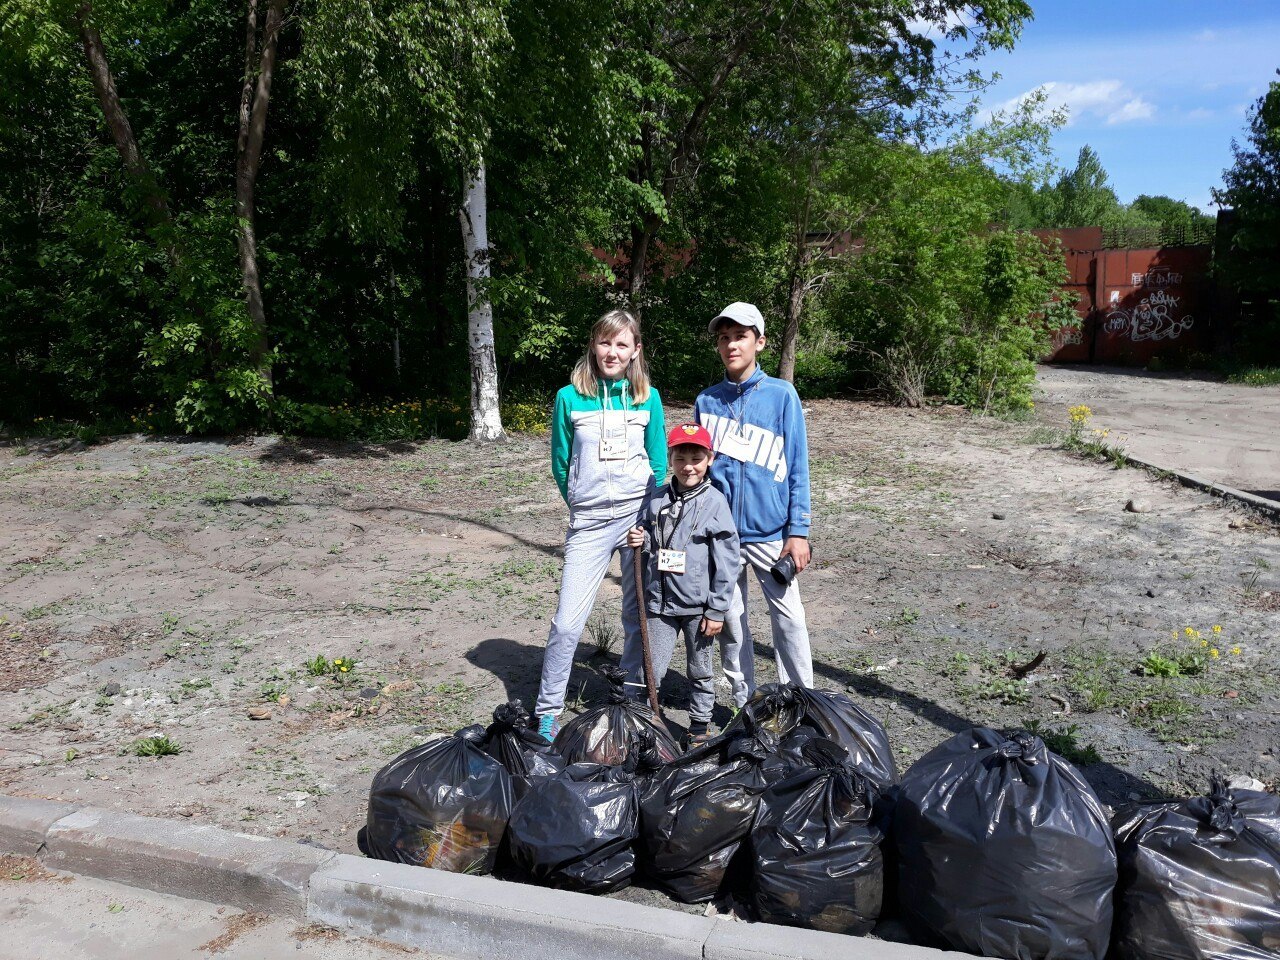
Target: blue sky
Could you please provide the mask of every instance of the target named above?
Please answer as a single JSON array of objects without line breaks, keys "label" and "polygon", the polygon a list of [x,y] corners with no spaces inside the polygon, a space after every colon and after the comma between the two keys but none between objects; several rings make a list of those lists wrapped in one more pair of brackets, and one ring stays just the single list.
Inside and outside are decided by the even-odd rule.
[{"label": "blue sky", "polygon": [[990,53],[980,64],[984,73],[998,72],[1002,79],[984,95],[983,105],[990,110],[1015,101],[1041,85],[1049,85],[1049,100],[1069,108],[1070,122],[1055,135],[1054,148],[1059,164],[1071,167],[1081,146],[1087,143],[1097,151],[1122,202],[1141,194],[1163,194],[1209,209],[1211,187],[1221,186],[1221,171],[1232,163],[1230,140],[1244,136],[1247,108],[1262,95],[1280,67],[1280,0],[1177,0],[1158,3],[1141,0],[1030,0],[1036,13],[1013,52]]}]

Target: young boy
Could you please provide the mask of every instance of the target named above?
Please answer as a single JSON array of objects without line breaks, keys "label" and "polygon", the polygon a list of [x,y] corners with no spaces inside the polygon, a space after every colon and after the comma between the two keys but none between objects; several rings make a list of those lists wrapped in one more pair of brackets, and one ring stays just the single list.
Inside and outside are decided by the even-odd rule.
[{"label": "young boy", "polygon": [[[667,439],[672,480],[651,493],[640,513],[639,525],[628,532],[628,546],[646,551],[645,607],[656,683],[660,683],[671,661],[677,636],[684,636],[688,678],[691,688],[689,746],[697,746],[710,738],[709,726],[715,702],[713,641],[724,625],[739,565],[738,537],[726,499],[706,478],[715,458],[709,433],[697,424],[685,423],[672,428]],[[625,649],[621,666],[627,671],[629,692],[644,697],[643,653],[637,644]]]},{"label": "young boy", "polygon": [[753,650],[747,615],[748,566],[753,570],[769,609],[779,681],[812,687],[813,676],[809,637],[796,576],[809,564],[810,495],[806,428],[799,397],[790,383],[764,374],[756,360],[766,344],[763,316],[753,304],[738,302],[728,306],[708,325],[727,374],[722,382],[703,391],[695,402],[695,419],[711,434],[716,455],[710,480],[729,502],[740,539],[740,568],[721,642],[722,667],[732,686],[735,704],[739,709],[755,689]]}]

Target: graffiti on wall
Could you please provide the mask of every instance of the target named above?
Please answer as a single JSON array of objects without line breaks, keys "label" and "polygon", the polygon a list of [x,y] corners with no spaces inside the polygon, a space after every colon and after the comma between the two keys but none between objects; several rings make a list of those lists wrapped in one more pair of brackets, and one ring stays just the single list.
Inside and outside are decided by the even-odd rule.
[{"label": "graffiti on wall", "polygon": [[1065,327],[1054,332],[1052,339],[1052,348],[1051,353],[1055,353],[1068,346],[1079,345],[1084,343],[1083,331],[1082,327]]},{"label": "graffiti on wall", "polygon": [[1133,341],[1176,339],[1193,326],[1194,318],[1190,314],[1177,315],[1180,298],[1163,289],[1156,289],[1146,294],[1136,306],[1129,308],[1116,308],[1107,315],[1104,329],[1109,333],[1122,335]]},{"label": "graffiti on wall", "polygon": [[1135,272],[1131,274],[1131,285],[1135,287],[1143,287],[1160,289],[1181,284],[1183,279],[1182,273],[1173,270],[1166,266],[1153,266],[1145,273]]}]

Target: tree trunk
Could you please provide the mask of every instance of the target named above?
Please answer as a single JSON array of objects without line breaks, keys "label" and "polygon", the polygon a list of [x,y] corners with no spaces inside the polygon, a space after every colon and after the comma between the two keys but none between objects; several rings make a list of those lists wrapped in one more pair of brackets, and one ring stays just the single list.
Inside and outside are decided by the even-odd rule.
[{"label": "tree trunk", "polygon": [[628,291],[631,309],[637,318],[642,317],[644,307],[643,298],[645,292],[648,255],[650,244],[653,234],[647,222],[645,226],[632,228],[632,240],[629,259],[629,284]]},{"label": "tree trunk", "polygon": [[471,439],[483,441],[501,440],[505,437],[500,415],[492,305],[486,288],[490,275],[490,253],[487,234],[487,202],[485,165],[483,159],[467,178],[463,201],[458,211],[465,250],[467,273],[468,334],[471,376]]},{"label": "tree trunk", "polygon": [[253,337],[250,347],[250,357],[261,377],[268,397],[273,393],[268,330],[257,258],[254,192],[265,134],[267,115],[279,32],[286,0],[269,0],[260,46],[258,42],[258,0],[248,0],[245,66],[240,103],[235,194],[235,210],[238,227],[238,244],[243,284]]},{"label": "tree trunk", "polygon": [[140,188],[150,227],[164,231],[163,246],[172,266],[179,267],[181,263],[171,212],[164,194],[141,154],[126,113],[120,100],[100,34],[90,23],[92,8],[87,2],[78,8],[76,14],[82,46],[98,100],[112,139],[127,172]]},{"label": "tree trunk", "polygon": [[797,343],[800,323],[807,287],[807,280],[805,276],[805,263],[807,259],[802,253],[794,259],[792,267],[786,317],[781,341],[779,377],[794,384]]},{"label": "tree trunk", "polygon": [[804,189],[804,195],[795,219],[790,284],[786,318],[781,343],[779,377],[793,384],[794,380],[798,335],[805,299],[809,288],[808,268],[811,257],[808,245],[814,187],[818,166],[818,160],[816,150],[808,161]]}]

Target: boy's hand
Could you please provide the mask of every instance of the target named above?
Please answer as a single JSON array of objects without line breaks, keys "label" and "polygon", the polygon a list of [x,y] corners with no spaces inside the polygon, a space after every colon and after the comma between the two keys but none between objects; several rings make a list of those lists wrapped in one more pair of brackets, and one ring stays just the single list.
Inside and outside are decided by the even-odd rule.
[{"label": "boy's hand", "polygon": [[701,620],[699,632],[708,638],[717,636],[722,630],[724,621],[714,620],[704,616]]},{"label": "boy's hand", "polygon": [[810,564],[811,554],[807,538],[794,536],[787,538],[780,553],[780,557],[790,555],[796,566],[797,573],[802,572]]},{"label": "boy's hand", "polygon": [[645,536],[643,529],[639,527],[634,527],[627,532],[627,545],[633,549],[639,549],[644,546]]}]

